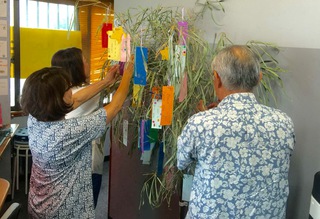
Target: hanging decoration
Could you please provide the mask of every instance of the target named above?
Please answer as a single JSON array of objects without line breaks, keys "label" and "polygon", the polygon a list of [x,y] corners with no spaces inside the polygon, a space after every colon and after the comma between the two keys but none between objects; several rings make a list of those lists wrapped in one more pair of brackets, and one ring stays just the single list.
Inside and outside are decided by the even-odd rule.
[{"label": "hanging decoration", "polygon": [[101,38],[102,48],[108,48],[108,36],[107,32],[110,31],[112,31],[113,26],[111,22],[109,22],[110,11],[110,7],[112,6],[108,6],[108,8],[106,10],[105,22],[103,22],[101,30]]},{"label": "hanging decoration", "polygon": [[[188,118],[195,113],[199,100],[203,100],[206,104],[214,101],[213,79],[210,64],[216,52],[233,42],[223,33],[217,33],[214,37],[214,43],[210,44],[202,38],[203,30],[198,30],[196,24],[208,7],[211,12],[218,11],[224,11],[221,1],[209,1],[197,0],[196,5],[201,7],[199,14],[189,10],[188,17],[184,8],[164,7],[137,9],[130,9],[126,12],[116,15],[120,25],[116,25],[107,31],[108,39],[107,49],[108,53],[108,62],[119,62],[121,74],[124,64],[128,59],[130,52],[135,53],[135,65],[133,83],[131,90],[131,104],[127,105],[123,109],[113,121],[113,137],[124,145],[138,150],[141,155],[141,160],[143,165],[157,164],[154,171],[146,175],[146,179],[141,191],[141,205],[145,203],[145,197],[152,207],[159,207],[165,200],[169,205],[172,194],[179,192],[184,176],[187,180],[183,184],[187,189],[193,174],[192,169],[184,173],[176,169],[176,149],[177,139]],[[281,79],[278,73],[283,72],[274,56],[279,50],[274,44],[252,41],[248,41],[247,46],[257,54],[261,61],[262,72],[264,76],[261,85],[257,90],[260,99],[265,103],[274,96],[270,85],[278,82],[281,86]],[[133,133],[133,139],[129,139],[128,133]],[[184,198],[188,200],[188,193],[184,193]]]}]

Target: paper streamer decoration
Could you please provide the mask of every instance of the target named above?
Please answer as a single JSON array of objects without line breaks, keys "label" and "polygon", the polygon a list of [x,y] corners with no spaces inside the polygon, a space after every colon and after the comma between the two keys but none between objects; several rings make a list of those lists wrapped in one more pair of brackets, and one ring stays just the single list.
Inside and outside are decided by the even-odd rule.
[{"label": "paper streamer decoration", "polygon": [[160,87],[156,86],[154,87],[152,87],[152,99],[161,99],[161,95],[160,92],[160,90],[161,92]]},{"label": "paper streamer decoration", "polygon": [[154,143],[158,141],[158,130],[154,129],[151,128],[151,119],[145,120],[142,119],[140,122],[140,141],[141,149],[142,153],[144,151],[150,150],[150,143]]},{"label": "paper streamer decoration", "polygon": [[129,34],[123,34],[122,37],[120,53],[120,61],[122,62],[126,62],[128,61],[130,57],[130,53],[131,49],[130,44],[131,39]]},{"label": "paper streamer decoration", "polygon": [[162,57],[162,60],[169,60],[169,49],[170,48],[166,47],[162,50],[160,50],[160,53]]},{"label": "paper streamer decoration", "polygon": [[181,83],[179,97],[179,102],[182,102],[185,98],[187,95],[187,87],[188,75],[185,71],[183,79]]},{"label": "paper streamer decoration", "polygon": [[144,86],[135,84],[133,84],[133,99],[132,106],[135,107],[139,107],[141,106],[142,94]]},{"label": "paper streamer decoration", "polygon": [[186,42],[188,34],[188,22],[186,21],[179,21],[178,24],[178,31],[179,29],[178,34],[179,44],[182,45],[186,45]]},{"label": "paper streamer decoration", "polygon": [[191,191],[193,180],[193,176],[188,174],[184,174],[183,177],[182,195],[182,200],[185,201],[190,201],[190,197]]},{"label": "paper streamer decoration", "polygon": [[113,28],[113,30],[107,32],[108,36],[108,58],[109,60],[120,61],[121,55],[121,48],[122,38],[125,33],[124,32],[122,27],[121,26],[119,27]]},{"label": "paper streamer decoration", "polygon": [[175,47],[174,66],[174,72],[175,70],[174,76],[172,80],[172,84],[175,88],[175,98],[178,98],[178,94],[179,95],[182,78],[182,77],[184,73],[186,62],[186,46],[182,45],[176,45]]},{"label": "paper streamer decoration", "polygon": [[102,30],[101,29],[101,34],[102,48],[108,48],[108,36],[107,32],[112,30],[112,23],[103,23]]},{"label": "paper streamer decoration", "polygon": [[148,138],[150,143],[154,143],[158,142],[159,130],[157,129],[153,129],[151,126],[151,120],[148,120],[149,132]]},{"label": "paper streamer decoration", "polygon": [[113,39],[117,40],[117,41],[120,45],[122,38],[123,34],[125,34],[122,27],[121,26],[113,28],[113,32],[111,36],[110,35],[111,39]]},{"label": "paper streamer decoration", "polygon": [[154,99],[156,98],[152,99],[152,128],[155,129],[160,129],[163,127],[160,124],[161,114],[162,100],[160,99]]},{"label": "paper streamer decoration", "polygon": [[107,32],[109,37],[108,42],[108,58],[109,60],[120,61],[120,43],[115,39],[111,37],[113,35],[114,31],[109,31]]},{"label": "paper streamer decoration", "polygon": [[128,140],[128,120],[124,120],[123,123],[123,143],[126,147],[127,146]]},{"label": "paper streamer decoration", "polygon": [[179,80],[181,78],[181,74],[184,72],[186,64],[186,46],[182,45],[176,45],[175,48],[175,78],[176,76]]},{"label": "paper streamer decoration", "polygon": [[151,112],[152,116],[152,126],[150,126],[154,129],[160,129],[163,127],[160,125],[161,113],[162,101],[160,91],[160,87],[156,87],[158,86],[152,88],[152,108]]},{"label": "paper streamer decoration", "polygon": [[141,120],[140,121],[140,127],[139,134],[140,132],[139,139],[140,149],[142,153],[146,153],[148,151],[152,150],[155,144],[158,140],[158,130],[154,129],[151,128],[151,120],[149,119],[145,120],[143,119]]},{"label": "paper streamer decoration", "polygon": [[141,150],[142,152],[150,150],[150,145],[149,136],[148,138],[149,133],[151,121],[149,120],[141,120],[140,123],[140,142]]},{"label": "paper streamer decoration", "polygon": [[134,80],[134,84],[144,85],[145,87],[146,83],[147,69],[148,56],[148,52],[147,48],[143,47],[136,47],[135,54],[135,71]]},{"label": "paper streamer decoration", "polygon": [[159,149],[158,159],[157,174],[158,176],[162,175],[163,171],[163,165],[164,155],[163,146],[163,142],[160,142]]},{"label": "paper streamer decoration", "polygon": [[164,126],[165,125],[170,125],[172,122],[173,112],[174,94],[174,87],[172,86],[163,86],[162,89],[162,103],[161,118],[160,125]]},{"label": "paper streamer decoration", "polygon": [[141,160],[142,160],[142,164],[150,165],[151,163],[151,161],[152,151],[155,146],[155,143],[151,143],[150,146],[150,150],[147,151],[146,149],[141,155],[140,161]]},{"label": "paper streamer decoration", "polygon": [[122,75],[123,75],[124,72],[124,68],[126,63],[125,62],[121,62],[120,60],[119,65],[119,74]]}]

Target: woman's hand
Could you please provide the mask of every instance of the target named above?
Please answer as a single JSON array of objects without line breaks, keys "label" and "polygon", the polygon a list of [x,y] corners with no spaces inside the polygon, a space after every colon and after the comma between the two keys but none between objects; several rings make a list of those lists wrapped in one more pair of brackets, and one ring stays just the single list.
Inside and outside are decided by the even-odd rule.
[{"label": "woman's hand", "polygon": [[131,54],[129,61],[126,63],[124,71],[124,74],[131,74],[131,77],[134,71],[134,56],[135,55]]},{"label": "woman's hand", "polygon": [[115,65],[111,66],[111,67],[106,74],[104,79],[103,79],[105,82],[107,86],[111,85],[118,81],[120,79],[119,70],[119,65]]},{"label": "woman's hand", "polygon": [[107,117],[106,123],[108,124],[116,115],[122,108],[122,106],[128,94],[130,85],[134,70],[134,57],[135,56],[131,55],[130,59],[126,64],[122,78],[119,86],[114,94],[110,103],[103,107],[106,111]]}]

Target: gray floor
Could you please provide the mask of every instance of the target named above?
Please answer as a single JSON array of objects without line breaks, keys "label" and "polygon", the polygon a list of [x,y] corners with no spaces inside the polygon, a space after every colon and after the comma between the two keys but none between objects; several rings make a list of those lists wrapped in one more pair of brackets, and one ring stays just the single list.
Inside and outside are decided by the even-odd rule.
[{"label": "gray floor", "polygon": [[98,199],[98,201],[96,209],[96,219],[107,219],[108,217],[108,197],[109,179],[109,161],[105,161],[107,162],[104,162],[104,168],[102,180],[102,183],[99,196]]},{"label": "gray floor", "polygon": [[[105,161],[104,164],[104,169],[103,173],[101,189],[100,192],[96,209],[96,219],[108,219],[108,199],[109,167],[109,161]],[[26,219],[28,218],[27,211],[27,195],[25,194],[24,185],[24,177],[20,177],[21,180],[19,180],[20,184],[20,189],[15,191],[14,198],[15,199],[11,199],[10,196],[7,199],[3,206],[1,211],[0,212],[0,217],[3,213],[3,211],[9,207],[11,203],[16,202],[21,203],[22,205],[21,211],[19,217],[19,219]]]}]

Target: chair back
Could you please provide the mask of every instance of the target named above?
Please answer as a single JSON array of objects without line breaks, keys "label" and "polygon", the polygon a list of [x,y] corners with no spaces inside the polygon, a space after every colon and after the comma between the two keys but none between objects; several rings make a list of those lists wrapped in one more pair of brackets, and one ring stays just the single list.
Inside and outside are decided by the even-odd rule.
[{"label": "chair back", "polygon": [[312,190],[310,206],[309,213],[309,219],[320,219],[320,171],[314,175],[313,189]]},{"label": "chair back", "polygon": [[10,206],[1,217],[0,219],[18,219],[21,208],[21,204],[15,202],[10,205]]}]

